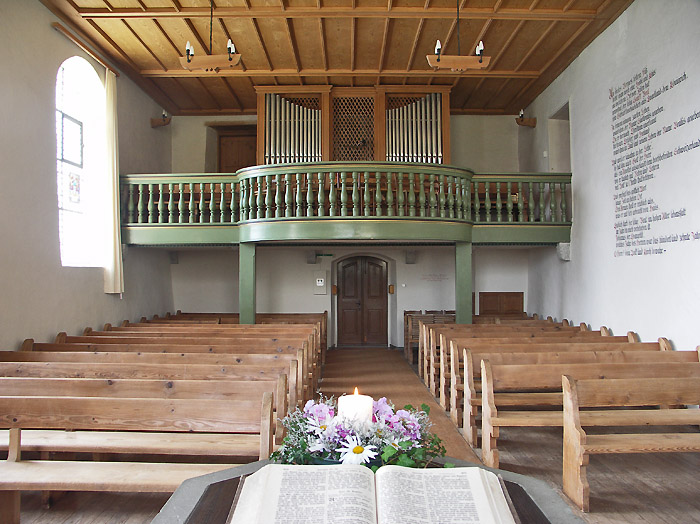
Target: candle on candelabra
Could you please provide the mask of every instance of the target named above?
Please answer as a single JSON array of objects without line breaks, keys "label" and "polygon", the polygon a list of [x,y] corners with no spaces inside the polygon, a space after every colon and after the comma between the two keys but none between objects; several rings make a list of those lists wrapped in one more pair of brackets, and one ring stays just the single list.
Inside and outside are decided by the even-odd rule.
[{"label": "candle on candelabra", "polygon": [[356,387],[353,395],[344,395],[338,398],[338,417],[351,421],[368,424],[372,422],[373,410],[373,398],[366,395],[360,395]]}]

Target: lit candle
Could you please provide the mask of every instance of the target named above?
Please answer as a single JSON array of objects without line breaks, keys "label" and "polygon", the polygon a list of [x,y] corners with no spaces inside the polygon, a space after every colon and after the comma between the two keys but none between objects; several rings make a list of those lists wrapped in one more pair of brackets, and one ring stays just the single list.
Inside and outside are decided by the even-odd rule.
[{"label": "lit candle", "polygon": [[368,424],[372,422],[373,410],[373,398],[366,395],[360,395],[356,387],[353,395],[344,395],[338,398],[338,416],[343,419],[359,423],[364,423]]}]

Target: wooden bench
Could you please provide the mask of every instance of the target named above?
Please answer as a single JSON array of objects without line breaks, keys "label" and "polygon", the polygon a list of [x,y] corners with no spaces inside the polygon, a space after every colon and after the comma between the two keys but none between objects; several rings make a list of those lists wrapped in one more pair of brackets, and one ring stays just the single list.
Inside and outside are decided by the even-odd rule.
[{"label": "wooden bench", "polygon": [[[700,435],[694,426],[689,433],[681,431],[691,425],[696,426],[700,424],[700,409],[663,409],[668,405],[700,405],[700,378],[664,378],[658,377],[655,369],[651,369],[646,377],[630,379],[575,379],[570,376],[562,376],[563,400],[563,491],[582,511],[590,511],[590,490],[587,478],[587,469],[590,455],[597,454],[669,452],[700,452]],[[590,435],[583,429],[587,426],[605,427],[610,433]],[[663,433],[647,433],[647,428],[660,426]],[[642,431],[621,427],[645,427]],[[597,408],[590,411],[584,408]],[[603,410],[599,408],[615,408]]]},{"label": "wooden bench", "polygon": [[[266,393],[257,401],[194,399],[125,398],[90,397],[0,396],[0,427],[9,429],[9,443],[8,460],[0,462],[0,522],[11,524],[18,524],[20,519],[20,491],[27,490],[72,491],[173,492],[185,479],[229,468],[232,464],[210,464],[151,462],[146,463],[101,461],[97,462],[50,460],[21,460],[21,430],[117,431],[130,433],[135,442],[145,433],[174,432],[185,438],[199,433],[244,434],[258,434],[260,443],[260,458],[267,457],[271,448],[272,394]],[[196,446],[191,451],[196,453]]]},{"label": "wooden bench", "polygon": [[[477,343],[500,344],[528,343],[535,344],[541,341],[560,342],[598,342],[605,331],[585,331],[571,330],[563,331],[559,329],[553,328],[543,330],[539,328],[532,329],[524,327],[513,331],[481,331],[474,331],[468,337],[462,333],[451,338],[429,328],[425,337],[427,344],[427,352],[424,356],[424,382],[436,397],[441,396],[439,391],[441,363],[442,357],[449,358],[449,340],[455,340],[465,344]],[[606,338],[607,341],[613,341],[636,340],[636,336],[630,333],[627,337],[613,338]],[[449,362],[444,362],[444,369],[449,371]],[[447,397],[443,396],[443,404],[446,404]],[[439,338],[442,343],[437,343]]]},{"label": "wooden bench", "polygon": [[54,344],[34,344],[34,349],[57,351],[76,351],[80,346],[88,351],[123,351],[177,353],[205,352],[210,353],[253,353],[278,355],[286,353],[293,355],[298,360],[297,373],[297,388],[299,401],[310,398],[315,390],[320,376],[320,368],[314,365],[309,351],[308,340],[293,341],[288,339],[282,342],[275,339],[252,337],[248,338],[170,337],[135,337],[125,336],[119,337],[97,336],[66,336],[65,333],[60,333]]},{"label": "wooden bench", "polygon": [[[236,400],[259,400],[267,392],[272,393],[273,407],[279,398],[285,399],[286,383],[282,374],[278,381],[190,380],[144,379],[45,378],[0,377],[0,396],[25,397],[73,397],[191,399]],[[158,455],[198,455],[231,459],[257,459],[260,455],[260,439],[258,434],[244,434],[172,433],[144,433],[135,439],[133,433],[123,432],[97,433],[93,431],[35,430],[24,430],[22,434],[22,446],[25,451],[47,452],[120,453]],[[0,433],[0,449],[8,450],[8,432]]]},{"label": "wooden bench", "polygon": [[[499,468],[499,460],[497,444],[500,427],[560,427],[564,424],[561,401],[561,377],[566,374],[578,379],[603,378],[634,378],[639,385],[644,377],[653,376],[661,378],[700,378],[700,364],[697,352],[665,352],[670,357],[682,353],[691,354],[694,358],[694,362],[606,363],[514,365],[499,365],[491,366],[488,360],[481,360],[482,378],[482,460],[488,467]],[[495,393],[511,393],[507,406],[510,410],[499,410],[499,398]],[[538,411],[515,409],[522,406],[538,406]],[[544,407],[551,407],[553,411],[540,410]],[[558,393],[556,397],[551,393]]]},{"label": "wooden bench", "polygon": [[434,326],[427,326],[428,333],[427,338],[430,347],[427,359],[428,370],[426,383],[429,388],[438,399],[443,409],[447,409],[447,400],[446,389],[449,382],[449,343],[458,336],[457,340],[471,340],[498,337],[508,337],[512,338],[525,337],[536,339],[552,337],[561,338],[577,338],[581,337],[589,339],[599,334],[588,331],[581,326],[564,326],[560,324],[547,323],[547,325],[495,326],[482,325],[472,326],[465,326],[461,325],[440,327]]},{"label": "wooden bench", "polygon": [[243,366],[249,370],[263,369],[271,365],[277,368],[282,365],[288,366],[285,374],[288,387],[288,394],[286,402],[292,408],[301,404],[306,394],[312,394],[308,376],[304,376],[302,367],[298,364],[304,357],[302,350],[287,353],[274,351],[266,353],[262,351],[251,353],[239,352],[235,349],[228,351],[219,347],[201,346],[189,346],[167,347],[157,351],[150,345],[136,346],[112,344],[98,345],[70,343],[61,344],[43,343],[36,343],[31,339],[26,339],[18,352],[0,352],[0,362],[79,362],[101,364],[174,364],[179,365],[202,364],[231,367]]},{"label": "wooden bench", "polygon": [[[472,446],[476,446],[477,427],[476,421],[481,403],[481,360],[488,359],[492,365],[515,364],[548,364],[571,363],[614,362],[668,361],[667,357],[658,355],[663,352],[671,350],[670,345],[666,339],[661,339],[656,343],[545,343],[494,347],[490,346],[476,346],[472,349],[461,347],[463,359],[457,358],[458,350],[456,344],[451,343],[450,376],[449,396],[450,400],[449,416],[457,426],[463,428],[463,433],[466,439]],[[693,362],[693,355],[672,358],[688,359]]]}]

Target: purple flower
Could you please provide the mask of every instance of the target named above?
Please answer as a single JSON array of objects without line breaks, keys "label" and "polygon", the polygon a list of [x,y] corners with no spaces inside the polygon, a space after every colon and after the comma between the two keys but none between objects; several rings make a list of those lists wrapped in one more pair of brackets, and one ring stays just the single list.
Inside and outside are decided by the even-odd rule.
[{"label": "purple flower", "polygon": [[324,423],[335,417],[334,409],[326,403],[316,403],[312,400],[309,400],[304,407],[304,413],[308,418],[312,417],[320,423]]},{"label": "purple flower", "polygon": [[373,407],[374,416],[373,417],[373,422],[378,422],[387,419],[393,415],[394,415],[393,408],[389,404],[385,396],[374,402]]}]

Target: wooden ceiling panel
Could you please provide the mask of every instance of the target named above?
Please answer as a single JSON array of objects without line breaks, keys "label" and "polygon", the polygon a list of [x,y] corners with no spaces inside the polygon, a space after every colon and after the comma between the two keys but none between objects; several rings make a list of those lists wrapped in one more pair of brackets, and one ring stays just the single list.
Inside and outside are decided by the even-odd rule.
[{"label": "wooden ceiling panel", "polygon": [[570,38],[578,31],[584,28],[586,23],[582,22],[557,22],[555,26],[549,32],[547,36],[539,45],[529,58],[523,64],[522,69],[528,70],[542,71],[554,55],[569,45]]},{"label": "wooden ceiling panel", "polygon": [[287,22],[286,18],[279,18],[265,17],[263,18],[258,18],[257,22],[260,32],[263,41],[271,60],[273,69],[298,69],[299,65],[296,60],[294,49],[291,45]]},{"label": "wooden ceiling panel", "polygon": [[329,18],[324,20],[326,46],[327,50],[329,67],[331,69],[339,69],[350,70],[351,64],[351,39],[352,19],[334,18]]},{"label": "wooden ceiling panel", "polygon": [[[603,30],[624,11],[633,0],[461,0],[459,35],[456,22],[457,0],[215,0],[212,24],[209,0],[40,0],[95,51],[121,70],[164,107],[187,114],[254,112],[256,99],[253,86],[298,85],[370,86],[375,85],[454,85],[451,100],[452,111],[484,114],[514,112],[534,99]],[[183,70],[178,62],[189,39],[199,56],[208,53],[210,28],[213,36],[213,54],[226,54],[226,41],[230,36],[242,56],[241,67],[215,72]],[[482,38],[492,66],[459,74],[444,70],[430,70],[424,56],[433,52],[436,39],[442,40],[444,54],[457,55],[458,36],[462,55],[473,55],[476,43]]]},{"label": "wooden ceiling panel", "polygon": [[161,64],[151,55],[147,49],[130,28],[127,22],[122,20],[102,20],[94,24],[99,31],[112,41],[117,42],[120,50],[128,56],[130,61],[139,69],[162,69]]},{"label": "wooden ceiling panel", "polygon": [[321,49],[324,44],[322,41],[318,20],[313,18],[299,18],[291,21],[296,44],[299,53],[300,65],[302,69],[325,69],[324,55]]},{"label": "wooden ceiling panel", "polygon": [[371,69],[378,69],[379,65],[379,56],[378,49],[381,45],[384,32],[384,19],[376,18],[368,18],[366,19],[358,19],[356,23],[355,46],[355,67],[360,70]]},{"label": "wooden ceiling panel", "polygon": [[408,42],[412,42],[418,28],[419,20],[403,19],[393,19],[389,25],[389,31],[388,31],[383,70],[406,70],[411,54],[411,49]]}]

